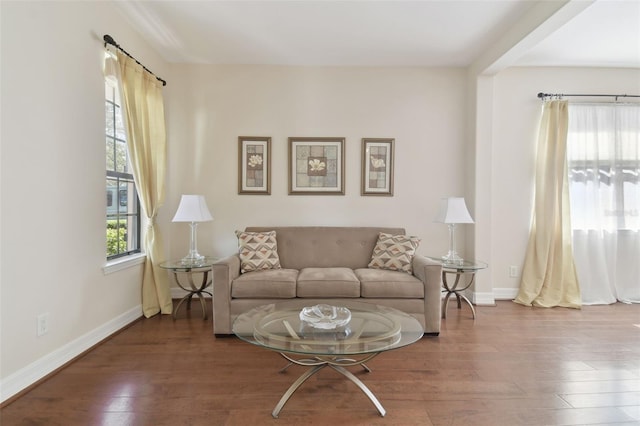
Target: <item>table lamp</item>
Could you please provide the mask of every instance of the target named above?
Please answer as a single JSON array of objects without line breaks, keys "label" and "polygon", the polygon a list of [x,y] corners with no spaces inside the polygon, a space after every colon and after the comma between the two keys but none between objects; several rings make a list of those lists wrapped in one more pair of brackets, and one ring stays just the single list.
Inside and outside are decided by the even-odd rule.
[{"label": "table lamp", "polygon": [[172,222],[189,222],[191,227],[190,250],[187,256],[182,259],[182,263],[187,264],[195,264],[203,260],[205,256],[199,254],[197,250],[197,238],[196,233],[198,222],[212,221],[213,218],[207,206],[204,196],[200,195],[182,195],[181,200]]},{"label": "table lamp", "polygon": [[443,198],[441,201],[440,209],[434,221],[436,222],[448,224],[449,228],[450,238],[449,251],[447,255],[442,257],[443,261],[450,264],[460,264],[464,260],[457,254],[455,246],[455,225],[461,223],[474,223],[474,222],[465,204],[464,198],[460,197],[450,197],[448,198]]}]

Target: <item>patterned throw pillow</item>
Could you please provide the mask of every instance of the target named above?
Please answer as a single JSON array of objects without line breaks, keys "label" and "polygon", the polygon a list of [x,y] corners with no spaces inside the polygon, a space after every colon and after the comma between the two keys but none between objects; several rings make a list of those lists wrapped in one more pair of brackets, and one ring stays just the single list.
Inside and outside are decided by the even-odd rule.
[{"label": "patterned throw pillow", "polygon": [[250,232],[236,231],[239,245],[239,254],[241,262],[241,273],[267,269],[280,269],[281,267],[277,250],[276,231],[262,232]]},{"label": "patterned throw pillow", "polygon": [[412,275],[412,260],[420,241],[418,237],[402,235],[393,235],[381,232],[376,245],[373,251],[372,258],[368,266],[369,268],[393,270],[406,272]]}]

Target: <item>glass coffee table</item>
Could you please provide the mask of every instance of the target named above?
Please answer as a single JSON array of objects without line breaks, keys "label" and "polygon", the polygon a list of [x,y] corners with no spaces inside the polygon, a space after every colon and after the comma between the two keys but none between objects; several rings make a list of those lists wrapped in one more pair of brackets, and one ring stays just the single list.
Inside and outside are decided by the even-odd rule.
[{"label": "glass coffee table", "polygon": [[[325,367],[332,368],[353,382],[371,401],[383,417],[386,411],[370,389],[345,367],[360,366],[370,373],[365,363],[383,352],[400,348],[414,343],[423,336],[424,330],[419,321],[406,313],[392,308],[360,302],[340,302],[308,300],[297,300],[260,306],[238,316],[233,324],[233,333],[246,342],[277,352],[289,362],[280,372],[294,364],[309,367],[286,391],[272,412],[272,417],[277,418],[282,408],[293,394],[305,381]],[[301,315],[303,308],[306,315]]]}]

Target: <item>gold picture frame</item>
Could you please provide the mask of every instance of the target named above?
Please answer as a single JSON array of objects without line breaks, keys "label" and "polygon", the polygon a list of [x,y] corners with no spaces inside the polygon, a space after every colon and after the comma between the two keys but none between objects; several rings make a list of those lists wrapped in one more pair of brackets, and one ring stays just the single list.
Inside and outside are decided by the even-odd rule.
[{"label": "gold picture frame", "polygon": [[345,171],[345,138],[337,137],[289,137],[288,142],[288,159],[289,195],[345,195],[345,183],[344,179]]},{"label": "gold picture frame", "polygon": [[260,136],[255,137],[245,136],[238,137],[239,158],[238,183],[238,194],[257,195],[270,195],[271,191],[271,138]]},{"label": "gold picture frame", "polygon": [[394,149],[395,139],[391,138],[362,138],[362,159],[361,196],[393,196],[394,172]]}]

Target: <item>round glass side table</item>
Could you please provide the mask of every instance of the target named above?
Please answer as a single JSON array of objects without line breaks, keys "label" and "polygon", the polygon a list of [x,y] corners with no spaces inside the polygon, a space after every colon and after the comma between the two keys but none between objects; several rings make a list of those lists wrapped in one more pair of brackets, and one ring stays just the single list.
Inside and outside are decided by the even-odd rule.
[{"label": "round glass side table", "polygon": [[[446,314],[449,301],[451,294],[456,297],[458,309],[461,309],[461,302],[464,301],[470,308],[474,320],[476,316],[472,302],[462,293],[466,290],[474,283],[476,271],[489,267],[487,263],[475,260],[463,260],[456,263],[443,261],[441,257],[427,257],[431,260],[442,263],[442,277],[444,298],[442,301],[441,317],[446,319]],[[448,275],[455,275],[455,280],[452,285],[448,282]],[[466,282],[461,282],[461,277],[464,275],[468,276]]]},{"label": "round glass side table", "polygon": [[[173,318],[176,319],[176,315],[182,305],[187,302],[187,310],[191,310],[191,301],[194,296],[198,297],[201,303],[203,316],[203,320],[207,319],[206,305],[203,294],[206,293],[212,297],[212,293],[206,290],[212,283],[212,267],[217,258],[205,257],[203,260],[192,263],[186,263],[181,260],[173,260],[160,263],[159,266],[172,272],[175,282],[179,287],[188,293],[181,299],[176,307],[173,311]],[[194,279],[194,274],[202,274],[202,278],[198,285]],[[186,279],[186,283],[182,283],[180,279],[182,274]]]}]

